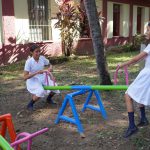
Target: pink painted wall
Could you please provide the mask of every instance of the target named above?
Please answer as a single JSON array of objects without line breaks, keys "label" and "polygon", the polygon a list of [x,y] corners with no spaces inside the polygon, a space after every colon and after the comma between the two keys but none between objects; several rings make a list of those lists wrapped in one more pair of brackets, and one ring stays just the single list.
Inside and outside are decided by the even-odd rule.
[{"label": "pink painted wall", "polygon": [[74,46],[75,52],[73,52],[77,55],[90,55],[94,54],[93,46],[92,41],[92,39],[91,38],[83,38],[79,39],[77,43],[76,42]]},{"label": "pink painted wall", "polygon": [[[27,57],[28,57],[30,53],[29,51],[30,47],[33,43],[30,43],[26,44],[15,44],[17,45],[10,44],[1,46],[0,51],[0,65],[9,64],[22,60],[27,59]],[[62,54],[61,43],[58,43],[48,42],[46,43],[36,43],[41,47],[41,51],[43,55],[51,57],[56,56],[61,56]]]}]

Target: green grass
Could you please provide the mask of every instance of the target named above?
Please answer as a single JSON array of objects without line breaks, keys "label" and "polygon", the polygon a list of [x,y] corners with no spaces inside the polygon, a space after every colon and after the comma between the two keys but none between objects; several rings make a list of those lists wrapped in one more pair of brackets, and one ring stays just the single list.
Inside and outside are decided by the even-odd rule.
[{"label": "green grass", "polygon": [[[97,73],[95,56],[79,56],[81,57],[76,56],[74,57],[66,58],[62,57],[58,58],[51,58],[51,64],[52,62],[54,68],[54,72],[53,73],[56,78],[57,83],[60,85],[77,85],[81,84],[90,85],[98,85],[100,82],[99,77]],[[14,64],[12,64],[5,66],[1,66],[0,69],[0,78],[2,82],[1,83],[0,90],[2,94],[3,91],[7,91],[12,85],[10,86],[11,81],[13,84],[13,80],[17,80],[21,83],[20,88],[25,85],[25,83],[23,79],[23,72],[25,61],[21,61]],[[113,78],[116,68],[117,64],[128,60],[132,57],[138,53],[139,52],[127,52],[125,53],[111,53],[107,54],[107,60],[110,76],[113,83]],[[134,79],[136,75],[139,70],[139,66],[137,65],[129,68],[129,73],[130,82]],[[117,84],[125,84],[125,80],[124,74],[119,75],[119,83]]]},{"label": "green grass", "polygon": [[23,61],[21,61],[19,62],[5,66],[1,66],[0,69],[0,78],[3,80],[10,80],[17,79],[22,74],[24,67],[24,63],[26,62]]},{"label": "green grass", "polygon": [[[54,69],[54,76],[55,74],[57,80],[61,85],[72,84],[95,84],[99,83],[99,78],[97,73],[95,57],[94,56],[90,56],[88,57],[74,57],[70,59],[59,58],[55,59],[56,60],[52,59],[51,62],[53,63]],[[22,76],[24,67],[24,61],[22,61],[15,64],[11,64],[7,66],[4,66],[0,67],[0,78],[3,80],[11,80],[16,79]],[[126,53],[109,53],[107,56],[108,67],[112,79],[116,68],[117,64],[128,60],[132,57],[138,53],[139,52],[128,52]],[[137,72],[139,67],[138,65],[131,68],[129,68],[129,72],[133,72],[135,75]],[[60,62],[62,63],[59,63],[59,59],[60,59]]]}]

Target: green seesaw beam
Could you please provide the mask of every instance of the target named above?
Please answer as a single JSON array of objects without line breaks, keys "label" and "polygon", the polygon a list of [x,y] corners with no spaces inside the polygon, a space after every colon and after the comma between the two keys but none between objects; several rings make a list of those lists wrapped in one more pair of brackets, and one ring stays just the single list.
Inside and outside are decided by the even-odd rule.
[{"label": "green seesaw beam", "polygon": [[92,90],[90,89],[95,90],[127,90],[128,86],[126,85],[95,85],[89,86],[91,85],[76,85],[72,86],[44,86],[44,89],[47,90],[83,90],[81,89],[86,90]]}]

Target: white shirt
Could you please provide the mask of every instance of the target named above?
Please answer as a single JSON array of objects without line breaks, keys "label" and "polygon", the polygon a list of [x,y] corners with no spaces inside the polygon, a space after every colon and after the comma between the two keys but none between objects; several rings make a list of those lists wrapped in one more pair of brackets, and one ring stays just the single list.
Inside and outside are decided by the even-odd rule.
[{"label": "white shirt", "polygon": [[[43,67],[50,64],[48,58],[47,60],[44,56],[40,56],[38,62],[32,57],[27,60],[25,64],[24,70],[29,72],[29,74],[34,73],[40,70],[43,70],[45,68]],[[45,77],[43,74],[38,74],[36,75],[32,78],[37,78],[43,82],[43,81]]]},{"label": "white shirt", "polygon": [[148,44],[146,48],[144,49],[144,53],[145,51],[148,55],[145,59],[145,67],[150,69],[150,44]]}]

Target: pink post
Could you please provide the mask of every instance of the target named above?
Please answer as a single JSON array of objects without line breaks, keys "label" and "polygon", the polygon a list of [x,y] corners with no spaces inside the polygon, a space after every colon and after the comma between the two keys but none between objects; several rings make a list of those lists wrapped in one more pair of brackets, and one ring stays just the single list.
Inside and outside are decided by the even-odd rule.
[{"label": "pink post", "polygon": [[114,75],[114,83],[116,86],[117,82],[117,78],[118,76],[119,64],[116,69],[116,71]]},{"label": "pink post", "polygon": [[126,81],[126,85],[129,85],[128,76],[128,71],[126,65],[124,68],[125,77]]},{"label": "pink post", "polygon": [[48,86],[49,86],[49,82],[48,78],[49,74],[52,78],[51,80],[53,80],[53,84],[55,84],[53,86],[57,85],[54,83],[56,82],[51,72],[50,71],[46,71],[45,74],[45,82],[47,85]]},{"label": "pink post", "polygon": [[[128,71],[126,65],[124,68],[125,77],[126,85],[129,85],[128,75]],[[114,75],[114,84],[116,85],[117,84],[117,80],[119,68],[119,66],[118,64],[116,71]]]}]

